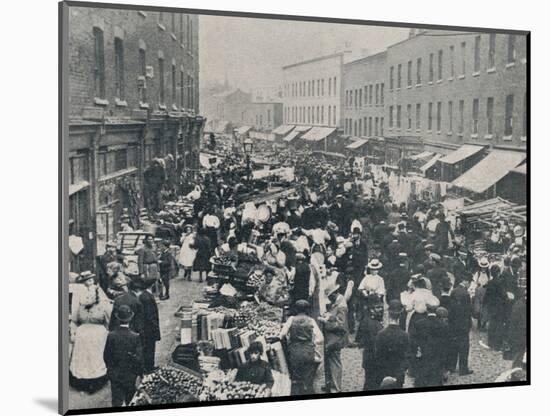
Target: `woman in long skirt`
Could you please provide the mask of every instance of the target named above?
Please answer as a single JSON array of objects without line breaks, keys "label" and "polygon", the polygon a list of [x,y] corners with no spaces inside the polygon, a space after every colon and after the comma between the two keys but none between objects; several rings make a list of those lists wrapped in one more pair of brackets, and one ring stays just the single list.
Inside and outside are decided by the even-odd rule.
[{"label": "woman in long skirt", "polygon": [[178,259],[184,270],[184,276],[187,280],[191,280],[191,275],[197,252],[195,245],[195,234],[191,231],[193,231],[192,225],[186,225],[184,229],[184,233],[181,239],[181,243],[182,243]]},{"label": "woman in long skirt", "polygon": [[102,290],[94,281],[95,275],[89,272],[83,272],[76,281],[80,284],[73,294],[72,305],[72,334],[73,346],[70,364],[70,383],[75,389],[92,393],[102,388],[107,380],[107,369],[103,359],[103,353],[108,333],[107,329],[112,308],[111,304]]}]

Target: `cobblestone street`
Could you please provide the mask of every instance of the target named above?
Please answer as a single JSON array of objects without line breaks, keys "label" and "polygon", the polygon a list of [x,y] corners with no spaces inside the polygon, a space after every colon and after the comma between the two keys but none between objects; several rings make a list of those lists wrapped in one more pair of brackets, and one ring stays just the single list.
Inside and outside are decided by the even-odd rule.
[{"label": "cobblestone street", "polygon": [[[181,277],[172,281],[171,288],[171,298],[158,304],[159,309],[162,340],[157,344],[156,355],[156,364],[160,366],[170,361],[170,356],[175,346],[178,325],[177,318],[173,315],[182,304],[190,304],[193,300],[201,297],[201,291],[204,284],[197,281],[196,275],[193,282],[184,281]],[[470,366],[474,373],[467,376],[459,376],[455,373],[450,375],[447,385],[470,384],[493,382],[498,375],[510,367],[511,362],[502,359],[502,354],[484,348],[479,344],[480,340],[486,344],[486,334],[473,330],[471,334]],[[347,348],[342,351],[343,373],[343,388],[345,392],[354,392],[363,390],[364,374],[361,364],[362,360],[362,351],[358,348]],[[111,395],[109,383],[104,388],[92,395],[75,391],[71,388],[69,399],[72,408],[111,407]],[[316,389],[320,392],[324,382],[324,369],[320,366],[316,383]],[[413,380],[407,376],[405,387],[413,387]]]}]

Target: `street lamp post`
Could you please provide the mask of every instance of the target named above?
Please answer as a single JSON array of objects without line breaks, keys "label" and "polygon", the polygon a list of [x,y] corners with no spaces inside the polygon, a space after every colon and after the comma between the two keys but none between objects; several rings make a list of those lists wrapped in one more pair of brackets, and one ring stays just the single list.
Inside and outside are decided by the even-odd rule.
[{"label": "street lamp post", "polygon": [[249,138],[248,137],[243,140],[243,150],[245,154],[246,160],[247,178],[247,180],[250,184],[251,177],[250,156],[252,152],[253,148],[253,141]]}]

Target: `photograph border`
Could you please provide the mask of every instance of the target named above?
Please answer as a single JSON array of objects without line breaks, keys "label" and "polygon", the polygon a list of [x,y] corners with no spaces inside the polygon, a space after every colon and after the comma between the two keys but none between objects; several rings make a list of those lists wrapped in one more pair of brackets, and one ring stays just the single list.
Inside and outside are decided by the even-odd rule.
[{"label": "photograph border", "polygon": [[[59,150],[58,181],[59,208],[58,213],[59,226],[58,241],[59,250],[58,257],[59,264],[58,301],[59,326],[58,343],[58,410],[60,414],[74,415],[139,411],[150,410],[222,406],[239,404],[268,403],[322,399],[430,392],[524,386],[531,385],[531,278],[531,164],[531,31],[421,23],[413,23],[325,17],[219,10],[153,6],[148,5],[71,1],[60,1],[58,5],[58,32],[59,36],[58,53],[58,80],[59,84],[58,107]],[[66,244],[68,237],[68,154],[66,142],[68,138],[69,85],[66,70],[68,59],[68,15],[69,7],[97,8],[123,10],[162,11],[224,17],[239,17],[261,19],[344,24],[351,25],[416,28],[423,29],[460,30],[471,32],[511,34],[526,36],[526,145],[527,185],[526,190],[527,210],[526,273],[528,293],[526,298],[527,326],[526,352],[527,356],[526,365],[527,379],[523,381],[496,383],[486,383],[418,388],[414,387],[396,390],[345,392],[333,394],[329,393],[310,395],[228,400],[208,402],[176,403],[157,405],[122,407],[104,407],[81,409],[68,409],[68,382],[69,376],[68,349],[69,335],[67,318],[69,314],[68,280],[64,277],[68,274],[68,254]]]}]

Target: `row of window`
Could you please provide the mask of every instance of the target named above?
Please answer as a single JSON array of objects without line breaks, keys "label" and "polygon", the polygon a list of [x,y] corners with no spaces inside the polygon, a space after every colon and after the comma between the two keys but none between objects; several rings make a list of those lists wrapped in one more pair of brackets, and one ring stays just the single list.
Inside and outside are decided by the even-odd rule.
[{"label": "row of window", "polygon": [[[166,20],[168,20],[166,15],[170,15],[171,28],[171,32],[175,40],[177,39],[176,34],[177,33],[176,22],[179,15],[179,37],[181,44],[188,47],[189,52],[192,52],[193,44],[193,21],[190,15],[185,15],[186,20],[186,24],[184,27],[184,14],[168,13],[163,12],[159,12],[157,18],[158,16],[158,24],[161,29],[165,29]],[[146,17],[147,16],[144,12],[139,12],[142,16]],[[185,43],[184,40],[184,31],[185,33]]]},{"label": "row of window", "polygon": [[285,97],[324,97],[326,91],[328,96],[337,96],[337,77],[331,77],[327,79],[327,90],[325,90],[325,79],[309,80],[307,81],[295,82],[285,85],[284,92]]},{"label": "row of window", "polygon": [[[455,68],[455,45],[450,45],[448,51],[448,77],[451,79],[455,77],[455,73],[458,68],[459,73],[458,77],[465,77],[467,68],[467,41],[460,42],[460,58],[459,67]],[[444,50],[440,49],[437,53],[437,73],[436,75],[435,62],[436,57],[434,53],[429,53],[428,70],[428,82],[433,82],[437,75],[437,81],[442,81],[444,77]],[[397,67],[391,65],[389,75],[390,81],[389,90],[402,88],[402,64],[398,64]],[[496,52],[496,34],[489,34],[488,41],[487,71],[494,70],[496,64],[495,60]],[[480,34],[474,37],[473,62],[473,73],[478,74],[481,69],[481,46],[482,38]],[[507,64],[514,64],[517,58],[516,39],[515,35],[508,35],[507,52]],[[422,57],[416,58],[416,77],[415,81],[416,85],[421,85],[423,81],[423,66]],[[407,61],[406,76],[407,87],[412,87],[413,83],[413,60]]]},{"label": "row of window", "polygon": [[[174,106],[178,104],[177,90],[180,89],[179,103],[181,108],[195,108],[195,99],[196,87],[194,78],[180,69],[179,74],[179,85],[178,82],[178,73],[174,61],[171,66],[171,101]],[[94,45],[94,80],[95,96],[100,99],[106,100],[106,75],[104,41],[104,35],[102,30],[97,27],[93,27]],[[119,101],[124,101],[126,96],[125,91],[125,55],[123,39],[116,37],[114,42],[115,64],[115,96]],[[138,82],[138,95],[139,99],[142,104],[148,102],[147,89],[147,64],[146,49],[144,45],[141,45],[138,52],[139,77]],[[165,83],[165,67],[163,54],[159,51],[158,64],[159,88],[158,102],[160,106],[165,108],[166,98],[165,94],[166,90]]]},{"label": "row of window", "polygon": [[363,117],[362,119],[354,120],[350,118],[346,118],[344,121],[344,133],[348,135],[368,137],[376,137],[384,135],[384,117]]},{"label": "row of window", "polygon": [[[413,107],[411,103],[405,106],[398,105],[394,106],[389,106],[389,128],[395,128],[399,129],[403,127],[409,130],[413,130]],[[458,117],[455,121],[455,109],[453,101],[448,101],[446,105],[447,109],[446,127],[448,132],[453,133],[455,126],[459,135],[464,133],[465,111],[465,100],[458,100]],[[442,124],[443,112],[443,103],[439,101],[435,103],[429,102],[427,110],[427,130],[441,132],[443,128]],[[514,104],[514,95],[507,95],[505,103],[504,136],[512,136],[514,132],[513,126]],[[485,134],[491,136],[494,134],[495,102],[493,96],[486,99],[485,112]],[[480,100],[477,98],[472,100],[471,115],[471,125],[470,134],[475,135],[480,134]],[[422,104],[416,103],[414,110],[414,127],[417,131],[422,129]],[[524,97],[523,110],[523,123],[521,136],[526,137],[526,101]],[[405,126],[402,125],[403,112],[401,110],[405,107]]]},{"label": "row of window", "polygon": [[336,106],[327,106],[327,111],[325,112],[325,106],[321,105],[322,106],[297,106],[285,107],[285,123],[295,123],[318,124],[325,124],[325,113],[327,113],[326,124],[329,126],[337,126],[336,117],[337,112],[336,110]]},{"label": "row of window", "polygon": [[[98,174],[100,178],[117,172],[123,170],[138,166],[138,146],[131,146],[126,148],[106,151],[100,151],[98,154]],[[85,181],[89,181],[89,162],[87,154],[83,154],[74,156],[69,159],[69,179],[71,185]]]},{"label": "row of window", "polygon": [[349,107],[359,108],[365,105],[384,105],[384,83],[378,83],[376,84],[366,85],[362,88],[351,90],[346,90],[345,99],[345,103],[346,107],[351,108]]}]

